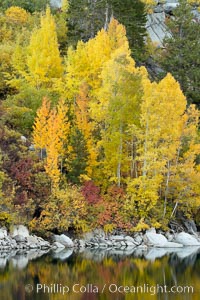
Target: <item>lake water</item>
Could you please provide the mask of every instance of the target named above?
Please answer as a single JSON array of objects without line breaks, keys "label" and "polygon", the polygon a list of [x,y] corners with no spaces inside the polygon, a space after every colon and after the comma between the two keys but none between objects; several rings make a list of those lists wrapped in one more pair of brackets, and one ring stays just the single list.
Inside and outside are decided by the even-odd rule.
[{"label": "lake water", "polygon": [[32,251],[28,253],[0,253],[0,300],[44,300],[48,299],[57,300],[63,299],[80,300],[110,300],[134,299],[138,300],[155,299],[166,299],[195,300],[200,299],[200,248],[188,248],[174,250],[155,249],[128,251],[127,252],[114,250],[109,251],[89,250],[77,253],[70,250],[65,250],[58,252],[50,252],[48,253]]}]

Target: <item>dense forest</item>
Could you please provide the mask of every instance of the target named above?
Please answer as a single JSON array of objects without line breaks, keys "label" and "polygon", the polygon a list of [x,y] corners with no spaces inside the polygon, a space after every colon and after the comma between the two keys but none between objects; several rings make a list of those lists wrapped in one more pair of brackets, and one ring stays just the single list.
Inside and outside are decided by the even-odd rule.
[{"label": "dense forest", "polygon": [[[148,13],[152,12],[155,1],[135,0],[62,1],[62,7],[58,9],[50,8],[49,1],[0,0],[0,192],[0,226],[9,226],[18,223],[26,224],[33,232],[44,234],[69,230],[80,232],[101,226],[107,233],[117,229],[132,232],[146,229],[152,226],[166,230],[170,221],[175,220],[180,216],[194,219],[199,226],[200,188],[200,137],[199,133],[200,81],[199,57],[200,23],[195,21],[191,9],[195,1],[180,0],[180,4],[173,12],[173,18],[165,18],[172,35],[165,39],[163,48],[159,48],[149,39],[145,26]],[[150,58],[163,70],[155,76],[148,72],[147,64]]]}]

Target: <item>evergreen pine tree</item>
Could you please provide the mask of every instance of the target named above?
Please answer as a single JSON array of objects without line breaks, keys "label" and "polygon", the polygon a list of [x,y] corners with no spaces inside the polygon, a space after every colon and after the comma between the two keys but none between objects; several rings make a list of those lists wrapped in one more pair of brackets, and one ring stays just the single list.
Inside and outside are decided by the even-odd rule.
[{"label": "evergreen pine tree", "polygon": [[82,40],[85,42],[94,37],[98,31],[102,28],[107,29],[109,23],[112,17],[116,19],[125,26],[127,31],[127,35],[132,53],[135,59],[140,59],[141,55],[144,51],[144,39],[146,35],[146,31],[145,26],[146,22],[145,5],[139,0],[124,0],[126,1],[118,0],[71,0],[69,3],[68,36],[69,40],[68,42],[75,46],[78,40]]},{"label": "evergreen pine tree", "polygon": [[169,20],[168,25],[171,31],[171,37],[165,39],[164,43],[165,51],[161,59],[161,64],[165,71],[170,72],[180,84],[183,91],[186,96],[189,103],[193,103],[200,106],[199,93],[200,95],[200,58],[199,54],[200,32],[200,25],[195,19],[193,14],[191,10],[191,6],[187,2],[187,0],[180,0],[180,4],[174,11],[174,17]]}]

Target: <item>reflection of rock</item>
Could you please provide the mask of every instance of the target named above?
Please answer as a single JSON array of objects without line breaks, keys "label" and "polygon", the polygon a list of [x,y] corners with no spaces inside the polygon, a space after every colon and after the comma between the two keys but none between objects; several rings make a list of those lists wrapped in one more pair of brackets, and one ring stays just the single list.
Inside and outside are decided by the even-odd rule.
[{"label": "reflection of rock", "polygon": [[106,256],[107,251],[102,251],[98,249],[84,249],[86,250],[81,253],[81,254],[85,259],[92,260],[97,262],[101,262]]},{"label": "reflection of rock", "polygon": [[145,258],[148,260],[155,261],[156,258],[160,258],[166,255],[167,254],[167,250],[162,248],[152,248],[154,249],[150,249],[147,253],[146,255],[145,253]]},{"label": "reflection of rock", "polygon": [[33,260],[38,258],[48,253],[50,250],[31,250],[27,252],[26,253],[26,254],[28,258],[28,260]]},{"label": "reflection of rock", "polygon": [[183,259],[194,256],[194,254],[196,258],[196,256],[199,252],[200,251],[200,247],[196,246],[198,247],[193,246],[195,247],[185,247],[183,250],[177,251],[177,256],[181,259]]},{"label": "reflection of rock", "polygon": [[161,247],[166,248],[181,248],[184,246],[182,244],[173,242],[168,242],[166,243]]},{"label": "reflection of rock", "polygon": [[73,250],[71,249],[66,249],[62,250],[57,252],[58,251],[54,251],[53,256],[53,257],[62,261],[63,261],[67,259],[73,254]]},{"label": "reflection of rock", "polygon": [[182,233],[178,233],[175,238],[175,242],[183,244],[185,246],[200,246],[200,242],[198,241],[196,237],[184,232],[180,232]]},{"label": "reflection of rock", "polygon": [[28,257],[19,255],[16,256],[11,259],[12,264],[14,268],[22,269],[26,267],[28,263]]},{"label": "reflection of rock", "polygon": [[5,258],[1,258],[0,256],[0,268],[3,268],[1,269],[5,268],[7,263],[7,259]]},{"label": "reflection of rock", "polygon": [[40,257],[45,254],[49,252],[51,250],[29,250],[27,253],[27,250],[14,250],[16,251],[11,250],[13,251],[1,253],[0,256],[0,268],[5,268],[7,262],[11,262],[13,267],[16,268],[21,269],[25,268],[30,260],[33,260]]},{"label": "reflection of rock", "polygon": [[55,249],[59,249],[60,251],[66,247],[62,244],[58,242],[54,242],[52,245],[52,248]]}]

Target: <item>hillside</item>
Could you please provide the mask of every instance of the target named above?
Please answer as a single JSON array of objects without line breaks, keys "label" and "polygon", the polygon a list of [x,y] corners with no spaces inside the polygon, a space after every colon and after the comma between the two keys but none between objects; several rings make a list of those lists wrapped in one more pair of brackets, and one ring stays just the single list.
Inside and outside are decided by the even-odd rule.
[{"label": "hillside", "polygon": [[128,232],[139,231],[152,227],[165,230],[191,219],[199,226],[200,190],[200,147],[199,124],[200,64],[199,57],[200,27],[197,7],[183,0],[179,3],[170,1],[152,7],[152,1],[127,1],[127,6],[122,6],[122,1],[116,0],[90,2],[86,1],[63,1],[61,6],[59,1],[50,2],[54,8],[46,7],[47,1],[22,5],[16,0],[16,6],[10,6],[9,1],[2,1],[0,20],[0,116],[0,226],[9,226],[19,223],[28,225],[31,231],[45,235],[71,230],[77,233],[100,227],[109,232],[116,230]]}]

